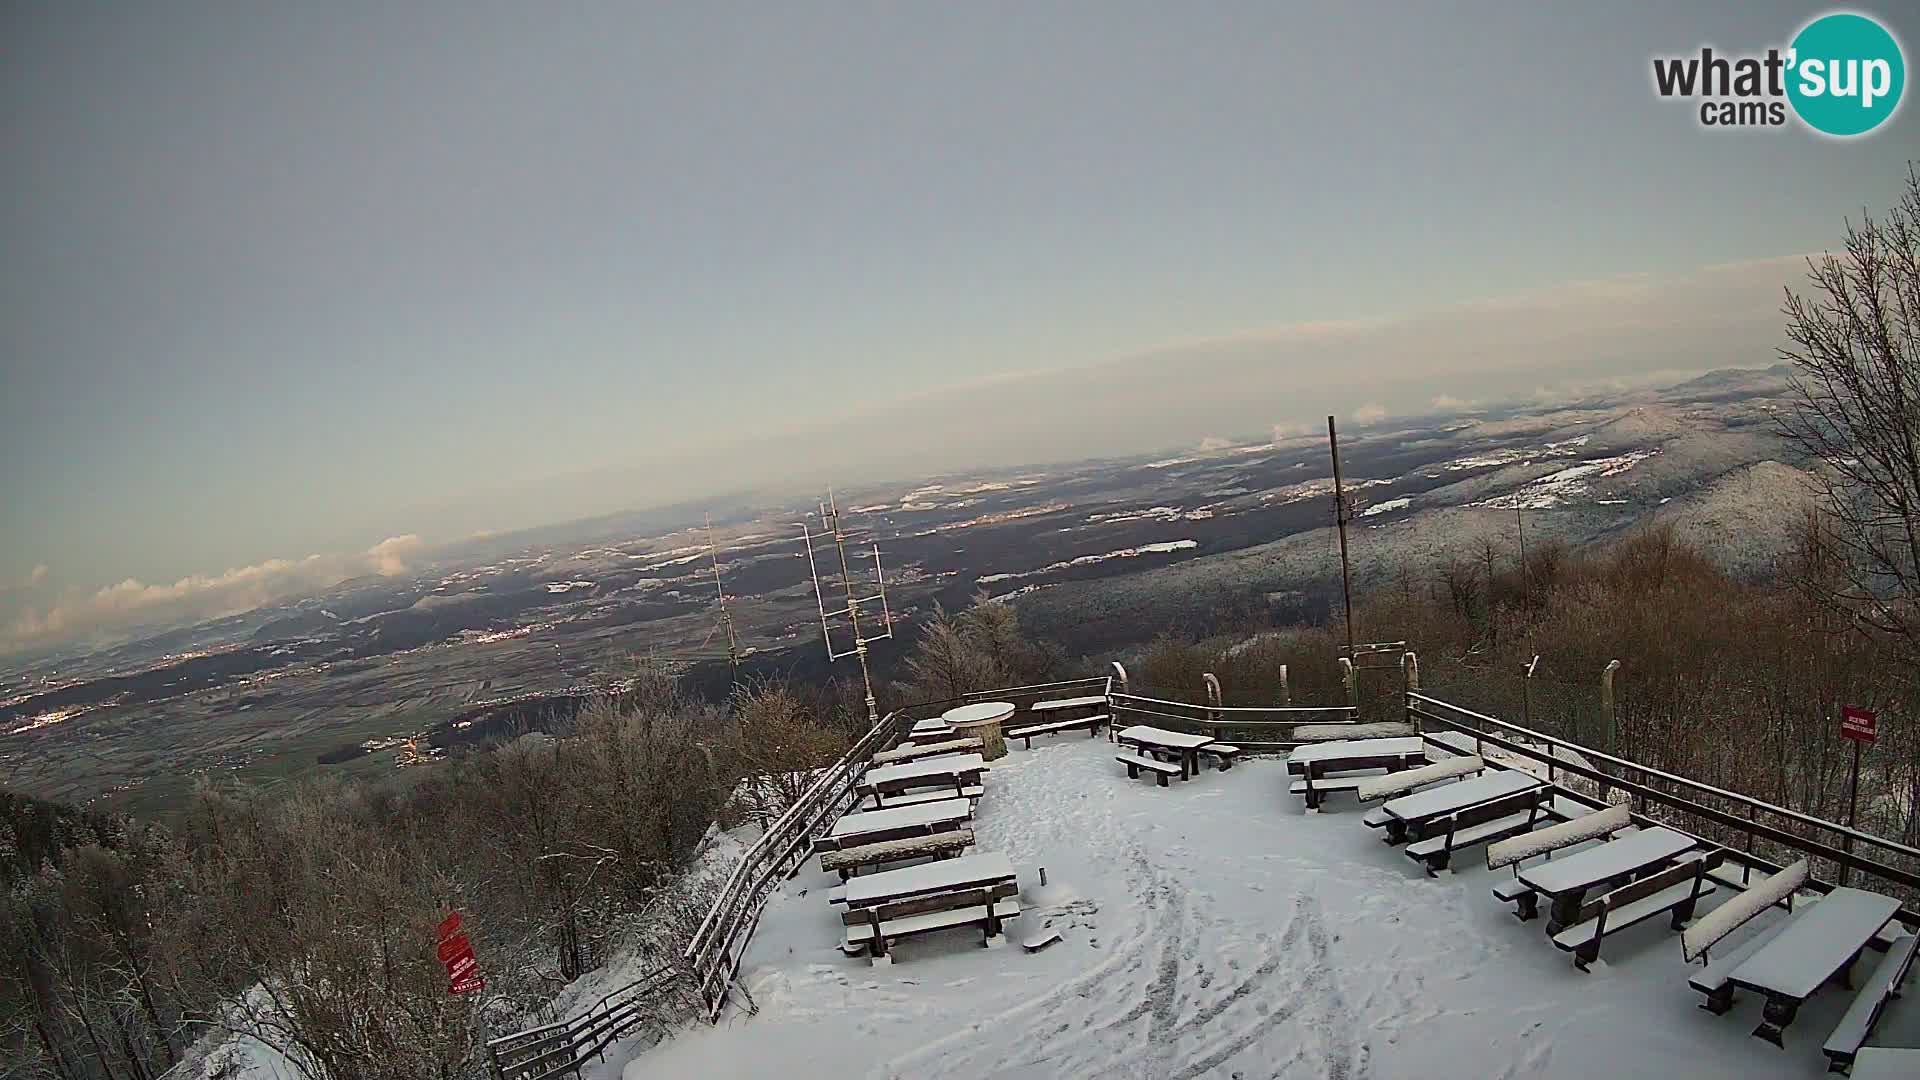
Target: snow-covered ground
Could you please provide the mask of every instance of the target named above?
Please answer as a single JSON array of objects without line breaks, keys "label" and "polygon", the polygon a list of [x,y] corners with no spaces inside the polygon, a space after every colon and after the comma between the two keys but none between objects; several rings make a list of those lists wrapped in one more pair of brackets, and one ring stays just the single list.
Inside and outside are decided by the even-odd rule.
[{"label": "snow-covered ground", "polygon": [[[1825,1075],[1820,1047],[1849,997],[1827,989],[1803,1007],[1784,1052],[1748,1034],[1759,1020],[1760,1002],[1747,993],[1721,1018],[1699,1009],[1677,938],[1660,919],[1608,938],[1592,975],[1581,975],[1542,933],[1543,921],[1520,923],[1488,891],[1495,878],[1473,852],[1456,873],[1429,880],[1396,849],[1383,845],[1344,795],[1313,816],[1284,794],[1287,778],[1278,760],[1256,760],[1166,788],[1127,779],[1106,740],[1067,735],[993,763],[976,828],[983,850],[1006,852],[1021,873],[1023,915],[1009,925],[1013,942],[1049,926],[1065,939],[1039,952],[981,948],[977,931],[959,930],[899,943],[891,968],[841,955],[837,912],[825,898],[832,879],[810,867],[775,896],[747,956],[735,1005],[717,1026],[694,1025],[629,1062],[610,1061],[592,1079],[716,1078],[1253,1077],[1504,1080],[1521,1077],[1734,1080]],[[1876,1041],[1913,1043],[1920,1034],[1920,994],[1893,1003]]]}]

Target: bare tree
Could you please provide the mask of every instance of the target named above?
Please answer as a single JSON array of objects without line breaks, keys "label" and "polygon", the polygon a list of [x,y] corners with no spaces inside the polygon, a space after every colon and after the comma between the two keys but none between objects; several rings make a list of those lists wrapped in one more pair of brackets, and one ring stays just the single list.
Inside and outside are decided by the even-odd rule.
[{"label": "bare tree", "polygon": [[1869,216],[1847,227],[1845,253],[1809,259],[1809,290],[1805,296],[1788,291],[1784,308],[1792,347],[1781,352],[1794,367],[1795,408],[1782,418],[1783,433],[1819,463],[1828,540],[1841,555],[1845,573],[1827,597],[1856,612],[1868,626],[1899,641],[1909,656],[1920,658],[1920,624],[1913,605],[1920,596],[1920,174],[1911,162],[1901,201],[1882,220]]}]

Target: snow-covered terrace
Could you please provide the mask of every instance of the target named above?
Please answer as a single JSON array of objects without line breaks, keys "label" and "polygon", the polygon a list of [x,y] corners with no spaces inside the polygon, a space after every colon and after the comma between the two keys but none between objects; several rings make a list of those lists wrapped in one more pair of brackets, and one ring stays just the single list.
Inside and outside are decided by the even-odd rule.
[{"label": "snow-covered terrace", "polygon": [[[835,881],[810,860],[774,893],[745,955],[731,1002],[716,1026],[693,1025],[626,1062],[619,1056],[589,1075],[601,1078],[844,1077],[956,1078],[1007,1077],[1595,1078],[1674,1077],[1702,1080],[1824,1076],[1820,1045],[1851,997],[1834,989],[1814,995],[1780,1049],[1752,1036],[1761,1003],[1746,993],[1725,1017],[1701,1010],[1676,936],[1660,918],[1610,937],[1591,975],[1576,971],[1535,922],[1521,923],[1488,890],[1507,871],[1487,872],[1476,849],[1434,880],[1363,825],[1350,795],[1335,797],[1322,814],[1305,813],[1278,758],[1257,759],[1165,788],[1127,778],[1108,740],[1068,732],[993,762],[975,824],[980,849],[1009,855],[1019,872],[1023,915],[1009,924],[1012,943],[1049,926],[1063,939],[1039,952],[982,948],[978,930],[960,929],[898,942],[892,966],[875,967],[836,948],[843,927],[826,894]],[[1873,1043],[1920,1045],[1920,1007],[1913,994],[1892,1003]]]}]

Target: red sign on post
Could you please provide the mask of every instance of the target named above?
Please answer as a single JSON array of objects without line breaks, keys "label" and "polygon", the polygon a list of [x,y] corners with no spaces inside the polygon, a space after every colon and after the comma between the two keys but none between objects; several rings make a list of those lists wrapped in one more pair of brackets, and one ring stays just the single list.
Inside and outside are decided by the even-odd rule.
[{"label": "red sign on post", "polygon": [[1876,738],[1877,715],[1873,712],[1860,707],[1848,705],[1843,707],[1842,712],[1843,717],[1840,733],[1844,738],[1863,743],[1873,743]]},{"label": "red sign on post", "polygon": [[461,931],[462,919],[458,912],[453,912],[437,926],[437,958],[446,966],[450,980],[449,993],[462,994],[484,989],[485,982],[479,971],[478,963],[469,938]]}]

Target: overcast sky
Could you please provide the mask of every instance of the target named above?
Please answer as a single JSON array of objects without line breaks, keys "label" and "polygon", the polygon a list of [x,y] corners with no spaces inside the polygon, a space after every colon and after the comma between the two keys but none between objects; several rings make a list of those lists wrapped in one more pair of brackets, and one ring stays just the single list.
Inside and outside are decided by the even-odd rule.
[{"label": "overcast sky", "polygon": [[[902,471],[1146,449],[1376,407],[1391,414],[1437,397],[1520,396],[1559,379],[1772,361],[1779,284],[1797,277],[1789,256],[1836,245],[1844,215],[1892,203],[1918,128],[1911,104],[1876,136],[1843,144],[1793,129],[1715,135],[1650,90],[1650,55],[1778,45],[1823,5],[888,3],[567,4],[381,3],[64,3],[0,6],[0,596],[50,598],[133,579],[148,584],[343,551],[384,566],[405,535],[432,541],[751,484],[820,485],[850,473],[846,417]],[[1043,412],[1106,406],[1142,414],[1139,425],[1053,423]],[[1022,384],[1021,405],[982,392]]]}]

